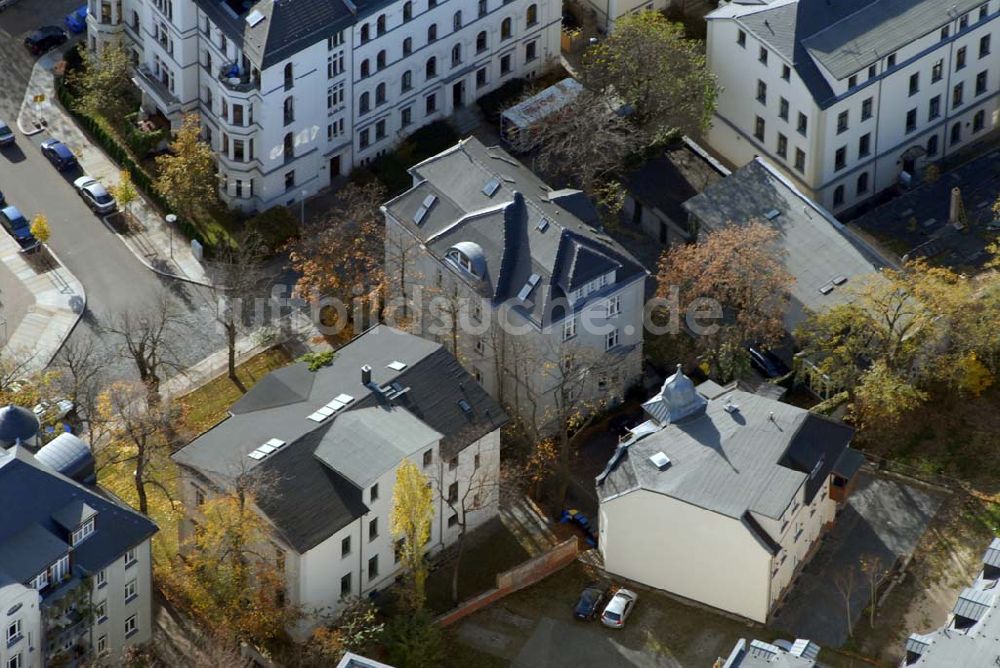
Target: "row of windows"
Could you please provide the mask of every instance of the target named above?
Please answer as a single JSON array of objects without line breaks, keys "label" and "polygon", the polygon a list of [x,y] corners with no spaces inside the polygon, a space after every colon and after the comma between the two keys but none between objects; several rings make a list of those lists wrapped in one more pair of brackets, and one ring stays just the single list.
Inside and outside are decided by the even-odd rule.
[{"label": "row of windows", "polygon": [[[941,95],[936,95],[928,101],[928,122],[941,116]],[[951,101],[951,108],[956,109],[964,103],[964,82],[959,82],[953,87]],[[916,107],[906,111],[905,122],[905,130],[907,134],[914,132],[917,128],[918,111]],[[986,93],[988,86],[988,73],[985,69],[977,75],[975,82],[975,97]]]},{"label": "row of windows", "polygon": [[[526,19],[526,26],[530,28],[538,23],[538,8],[536,4],[531,4],[528,9]],[[383,14],[375,20],[375,37],[383,36],[387,31],[387,16]],[[408,1],[403,4],[403,12],[402,23],[407,23],[413,19],[414,15],[413,2]],[[367,23],[360,27],[360,41],[363,45],[372,39],[371,25]],[[453,30],[458,31],[464,26],[462,11],[458,10],[453,15]],[[478,0],[478,18],[484,17],[488,12],[488,0]],[[428,31],[428,42],[432,42],[436,37],[437,28],[435,23]],[[428,10],[432,9],[437,6],[437,0],[428,0]],[[512,0],[504,0],[504,5]],[[431,29],[433,29],[434,37],[431,37]]]}]

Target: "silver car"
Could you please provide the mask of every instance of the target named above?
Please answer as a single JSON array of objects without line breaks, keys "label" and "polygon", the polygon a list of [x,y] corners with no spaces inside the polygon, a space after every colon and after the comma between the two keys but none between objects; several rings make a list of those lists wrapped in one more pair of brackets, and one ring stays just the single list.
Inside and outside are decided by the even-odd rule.
[{"label": "silver car", "polygon": [[601,622],[606,626],[613,628],[623,628],[626,619],[635,606],[638,596],[635,592],[625,589],[619,589],[614,594],[606,606],[601,616]]},{"label": "silver car", "polygon": [[86,176],[82,176],[74,181],[73,185],[82,198],[93,211],[99,214],[105,214],[113,212],[117,205],[115,200],[101,183],[92,177]]}]

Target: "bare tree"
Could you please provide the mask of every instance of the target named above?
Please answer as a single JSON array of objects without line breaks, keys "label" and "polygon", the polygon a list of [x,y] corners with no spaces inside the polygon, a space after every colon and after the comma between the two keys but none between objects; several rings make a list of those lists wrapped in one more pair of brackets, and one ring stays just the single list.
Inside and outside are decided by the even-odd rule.
[{"label": "bare tree", "polygon": [[104,372],[108,359],[108,351],[97,344],[95,337],[71,337],[63,345],[50,364],[50,368],[58,372],[57,386],[75,405],[78,415],[89,423],[95,415],[98,399],[105,376]]},{"label": "bare tree", "polygon": [[853,637],[853,622],[854,624],[851,602],[856,585],[857,571],[856,566],[852,564],[846,571],[841,571],[835,574],[833,578],[833,584],[840,595],[843,602],[847,625],[848,637]]},{"label": "bare tree", "polygon": [[866,583],[870,591],[869,612],[870,610],[870,626],[874,628],[878,596],[878,588],[888,571],[884,566],[881,559],[878,555],[863,555],[860,560],[860,569],[866,578]]},{"label": "bare tree", "polygon": [[32,373],[35,354],[31,351],[22,349],[6,350],[0,357],[0,392],[8,392],[15,389],[16,383]]}]

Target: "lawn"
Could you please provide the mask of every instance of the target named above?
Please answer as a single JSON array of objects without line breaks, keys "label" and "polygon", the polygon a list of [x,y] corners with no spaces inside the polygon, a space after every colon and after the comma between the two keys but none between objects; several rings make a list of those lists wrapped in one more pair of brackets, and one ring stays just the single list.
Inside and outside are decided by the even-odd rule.
[{"label": "lawn", "polygon": [[[178,400],[183,412],[181,423],[186,436],[190,439],[204,432],[219,423],[227,416],[229,408],[243,395],[239,387],[224,373]],[[265,351],[251,358],[237,367],[237,376],[248,390],[269,372],[287,365],[293,360],[284,348],[279,346]]]}]

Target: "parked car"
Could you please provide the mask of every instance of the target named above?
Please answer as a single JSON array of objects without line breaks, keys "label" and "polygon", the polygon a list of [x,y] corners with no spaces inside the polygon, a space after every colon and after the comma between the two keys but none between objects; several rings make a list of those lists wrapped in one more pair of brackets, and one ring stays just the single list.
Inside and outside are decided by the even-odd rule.
[{"label": "parked car", "polygon": [[787,375],[790,370],[783,360],[771,351],[755,346],[748,346],[747,350],[750,356],[751,366],[766,378],[777,378]]},{"label": "parked car", "polygon": [[0,146],[6,146],[14,143],[15,139],[15,135],[9,126],[4,121],[0,120]]},{"label": "parked car", "polygon": [[60,171],[64,171],[77,166],[77,162],[76,158],[67,146],[58,140],[54,139],[49,139],[41,143],[41,149],[46,158]]},{"label": "parked car", "polygon": [[75,406],[73,402],[67,399],[60,399],[53,401],[43,400],[33,408],[33,412],[40,422],[54,422],[62,419],[72,412]]},{"label": "parked car", "polygon": [[8,206],[0,210],[0,222],[10,235],[17,241],[21,248],[22,252],[33,250],[39,246],[39,242],[32,233],[28,221],[18,209],[14,206]]},{"label": "parked car", "polygon": [[107,190],[100,182],[93,178],[88,176],[83,176],[76,179],[73,184],[78,193],[85,202],[95,213],[102,214],[110,213],[114,211],[117,205],[114,197],[109,194]]},{"label": "parked car", "polygon": [[590,584],[582,591],[579,599],[574,609],[574,617],[581,620],[588,621],[592,621],[597,615],[606,596],[607,589],[599,583],[595,582]]},{"label": "parked car", "polygon": [[614,594],[602,613],[601,618],[602,624],[611,628],[622,628],[627,618],[634,608],[638,597],[636,593],[626,589],[618,589]]},{"label": "parked car", "polygon": [[86,21],[88,8],[85,4],[66,16],[64,22],[67,30],[73,34],[78,34],[84,32],[87,28]]},{"label": "parked car", "polygon": [[33,54],[38,55],[42,54],[57,46],[64,44],[68,39],[68,35],[61,27],[55,26],[42,26],[24,39],[24,44]]}]

